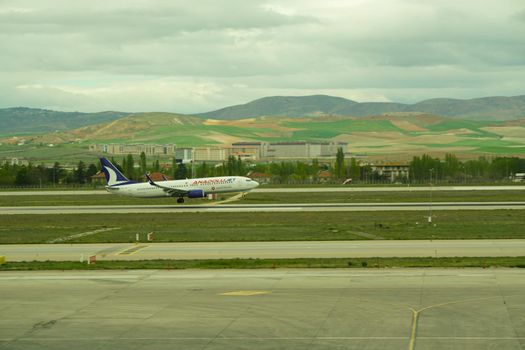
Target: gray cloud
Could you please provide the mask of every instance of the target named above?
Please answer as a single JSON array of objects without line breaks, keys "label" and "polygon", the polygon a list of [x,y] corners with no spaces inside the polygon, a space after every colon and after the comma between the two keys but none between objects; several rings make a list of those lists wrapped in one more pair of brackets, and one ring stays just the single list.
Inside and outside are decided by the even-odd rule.
[{"label": "gray cloud", "polygon": [[346,1],[328,0],[249,1],[237,0],[218,3],[214,1],[124,1],[9,0],[0,2],[0,75],[0,107],[19,105],[70,110],[161,110],[187,112],[199,112],[268,95],[327,93],[364,101],[370,100],[412,102],[422,99],[443,96],[466,98],[490,95],[516,95],[525,93],[521,82],[525,79],[524,10],[520,0],[485,1],[481,7],[477,1],[351,0]]}]

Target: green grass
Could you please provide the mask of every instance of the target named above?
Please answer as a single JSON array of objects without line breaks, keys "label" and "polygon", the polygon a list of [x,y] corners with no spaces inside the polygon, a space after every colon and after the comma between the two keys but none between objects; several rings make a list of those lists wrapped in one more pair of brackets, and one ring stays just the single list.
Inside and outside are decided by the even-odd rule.
[{"label": "green grass", "polygon": [[442,268],[475,267],[510,267],[525,268],[525,257],[468,257],[440,258],[422,257],[420,258],[313,258],[291,259],[244,259],[212,260],[158,260],[136,261],[100,261],[95,264],[88,265],[80,262],[55,262],[51,261],[43,262],[8,262],[0,266],[0,271],[19,270],[103,270],[107,269],[118,270],[141,269],[244,269],[309,268],[417,268],[438,267]]},{"label": "green grass", "polygon": [[356,120],[351,119],[347,120],[332,121],[318,122],[295,122],[291,121],[283,123],[283,125],[292,128],[301,128],[302,130],[292,132],[295,139],[325,139],[334,137],[343,134],[350,134],[354,132],[374,132],[395,131],[402,132],[404,131],[395,126],[389,120]]},{"label": "green grass", "polygon": [[31,161],[36,165],[43,163],[51,164],[57,161],[61,163],[74,164],[76,165],[81,160],[88,163],[98,163],[98,154],[88,152],[88,143],[79,144],[77,143],[71,143],[69,144],[62,144],[49,147],[45,145],[33,144],[28,144],[21,146],[5,145],[0,145],[0,158],[22,158]]},{"label": "green grass", "polygon": [[428,213],[415,211],[355,212],[304,212],[284,213],[280,212],[236,213],[222,213],[136,214],[89,214],[47,215],[6,215],[0,216],[2,224],[0,228],[0,244],[25,243],[44,243],[54,239],[108,227],[117,229],[67,241],[73,243],[120,242],[134,242],[136,234],[140,234],[143,241],[147,232],[154,232],[156,242],[252,241],[340,240],[385,239],[482,239],[525,238],[525,216],[521,210],[474,211],[440,211],[434,213],[433,226],[426,223]]},{"label": "green grass", "polygon": [[[430,191],[403,192],[320,192],[310,193],[306,192],[290,193],[249,193],[242,199],[230,204],[272,204],[295,203],[376,203],[401,202],[428,202],[430,198]],[[77,196],[70,195],[0,196],[0,206],[34,206],[97,205],[177,205],[175,198],[168,197],[162,198],[136,198],[119,196],[108,194],[86,194]],[[432,202],[470,202],[525,201],[525,190],[503,191],[494,191],[432,191]],[[204,199],[187,199],[185,205],[204,205],[214,203]],[[234,194],[223,194],[218,197],[219,200],[228,198]]]},{"label": "green grass", "polygon": [[496,137],[499,135],[480,129],[487,126],[492,126],[503,123],[495,122],[480,121],[470,120],[456,120],[448,119],[436,124],[432,124],[425,126],[429,131],[436,132],[445,132],[450,130],[459,129],[467,129],[478,132],[477,136]]}]

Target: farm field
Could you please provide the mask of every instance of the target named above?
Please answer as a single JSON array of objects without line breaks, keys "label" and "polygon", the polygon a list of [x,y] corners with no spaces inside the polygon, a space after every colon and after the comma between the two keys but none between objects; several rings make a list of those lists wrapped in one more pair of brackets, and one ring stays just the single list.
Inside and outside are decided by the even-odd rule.
[{"label": "farm field", "polygon": [[[356,118],[328,116],[303,118],[266,117],[232,120],[213,120],[167,113],[143,113],[125,117],[109,123],[88,126],[72,130],[31,136],[27,135],[14,140],[8,138],[0,139],[0,157],[13,157],[20,156],[36,162],[70,162],[74,160],[96,161],[98,155],[88,153],[88,145],[94,143],[129,143],[174,144],[180,147],[215,146],[228,146],[237,141],[265,141],[270,142],[289,141],[348,141],[350,152],[375,159],[392,159],[405,160],[416,154],[426,153],[438,156],[453,152],[463,158],[472,158],[482,155],[522,155],[525,151],[525,120],[503,121],[478,121],[455,119],[423,114],[398,114]],[[13,145],[23,138],[27,144],[19,146]]]}]

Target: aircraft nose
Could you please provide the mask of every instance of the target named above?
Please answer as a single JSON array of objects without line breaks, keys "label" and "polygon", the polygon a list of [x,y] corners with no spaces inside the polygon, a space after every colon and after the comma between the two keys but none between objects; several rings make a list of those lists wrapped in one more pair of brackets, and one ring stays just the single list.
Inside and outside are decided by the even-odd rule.
[{"label": "aircraft nose", "polygon": [[255,188],[259,186],[260,184],[256,181],[252,180],[253,184],[252,183],[253,188]]}]

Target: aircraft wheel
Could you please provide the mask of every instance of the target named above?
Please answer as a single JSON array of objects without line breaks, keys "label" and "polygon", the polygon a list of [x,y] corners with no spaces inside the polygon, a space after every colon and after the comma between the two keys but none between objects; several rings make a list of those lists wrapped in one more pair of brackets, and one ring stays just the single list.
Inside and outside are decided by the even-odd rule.
[{"label": "aircraft wheel", "polygon": [[184,203],[184,198],[181,197],[177,199],[177,203],[181,204]]}]

